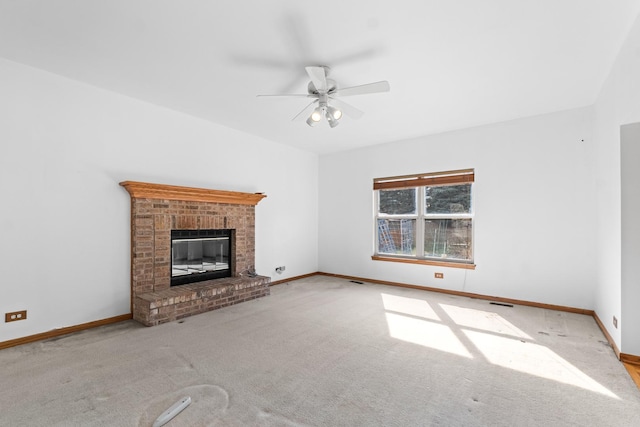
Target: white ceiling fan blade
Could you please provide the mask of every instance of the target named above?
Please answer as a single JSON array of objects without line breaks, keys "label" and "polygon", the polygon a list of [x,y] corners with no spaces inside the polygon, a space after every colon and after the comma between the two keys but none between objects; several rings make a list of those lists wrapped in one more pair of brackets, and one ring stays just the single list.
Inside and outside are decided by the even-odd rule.
[{"label": "white ceiling fan blade", "polygon": [[367,94],[375,93],[386,92],[390,91],[390,86],[388,81],[382,81],[356,86],[349,87],[347,88],[339,89],[332,95],[343,96],[349,96]]},{"label": "white ceiling fan blade", "polygon": [[361,118],[364,114],[364,112],[336,98],[330,97],[330,104],[339,109],[345,114],[353,119],[357,119]]},{"label": "white ceiling fan blade", "polygon": [[317,91],[320,93],[327,93],[326,68],[319,66],[306,66],[305,69]]},{"label": "white ceiling fan blade", "polygon": [[314,109],[315,109],[315,104],[319,101],[316,99],[309,104],[301,111],[295,116],[293,117],[292,121],[294,121],[302,119],[309,116]]},{"label": "white ceiling fan blade", "polygon": [[307,94],[260,94],[255,96],[259,97],[312,97],[311,95]]}]

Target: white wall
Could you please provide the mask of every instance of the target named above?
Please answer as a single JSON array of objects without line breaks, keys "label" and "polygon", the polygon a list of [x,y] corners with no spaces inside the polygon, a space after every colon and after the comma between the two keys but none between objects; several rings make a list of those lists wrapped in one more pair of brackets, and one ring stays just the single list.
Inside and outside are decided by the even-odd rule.
[{"label": "white wall", "polygon": [[[630,354],[640,355],[640,327],[638,323],[629,322],[622,308],[623,294],[621,284],[621,207],[620,126],[640,121],[640,18],[638,18],[630,32],[602,89],[595,105],[595,120],[594,131],[595,147],[593,159],[596,179],[597,239],[597,265],[596,312],[621,351]],[[619,319],[618,329],[614,328],[612,321],[614,315]],[[625,340],[622,339],[621,329],[625,329]]]},{"label": "white wall", "polygon": [[[320,157],[320,238],[319,265],[321,271],[496,296],[589,309],[594,307],[594,288],[595,284],[593,187],[589,159],[592,118],[592,108],[585,108],[399,142]],[[475,270],[467,270],[371,260],[374,234],[372,179],[379,177],[441,171],[474,167],[476,173],[475,194]],[[433,279],[436,271],[444,272],[444,279]]]},{"label": "white wall", "polygon": [[[268,196],[256,206],[256,268],[259,273],[272,276],[276,280],[317,271],[317,217],[318,159],[316,155],[264,140],[204,121],[5,60],[0,59],[0,223],[2,227],[0,250],[0,314],[11,311],[28,310],[28,320],[0,324],[0,341],[7,340],[128,313],[130,309],[130,195],[117,183],[130,180],[248,192],[264,192]],[[276,276],[274,270],[279,264],[287,267],[285,274]]]}]

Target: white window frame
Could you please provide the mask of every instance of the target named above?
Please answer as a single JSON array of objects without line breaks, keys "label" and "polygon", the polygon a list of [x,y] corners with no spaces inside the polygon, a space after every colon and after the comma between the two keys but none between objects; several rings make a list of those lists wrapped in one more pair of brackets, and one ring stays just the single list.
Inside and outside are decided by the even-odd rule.
[{"label": "white window frame", "polygon": [[[460,170],[385,178],[378,178],[374,180],[374,229],[373,254],[372,259],[382,261],[391,261],[474,269],[475,249],[475,230],[474,169],[464,169]],[[471,219],[471,260],[424,256],[424,228],[425,220],[433,220],[446,219]],[[426,206],[425,187],[433,187],[445,185],[460,185],[463,184],[471,184],[471,205],[470,212],[445,214],[437,213],[432,214],[426,212]],[[378,219],[408,219],[415,220],[414,236],[416,249],[415,255],[407,254],[393,254],[378,252],[380,238],[379,234]],[[416,189],[416,214],[379,214],[380,190],[389,189]],[[386,188],[375,188],[378,186],[386,186]],[[437,181],[443,181],[448,182],[443,184]],[[429,184],[432,180],[436,182]]]}]

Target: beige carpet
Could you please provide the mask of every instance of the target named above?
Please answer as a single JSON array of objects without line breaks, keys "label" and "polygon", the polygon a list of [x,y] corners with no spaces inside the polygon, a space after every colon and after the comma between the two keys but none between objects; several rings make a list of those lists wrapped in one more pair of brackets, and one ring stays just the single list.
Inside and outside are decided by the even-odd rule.
[{"label": "beige carpet", "polygon": [[0,426],[148,426],[164,410],[183,396],[191,396],[193,403],[167,426],[638,426],[640,418],[640,393],[606,342],[592,317],[520,306],[506,307],[466,298],[317,276],[273,287],[271,296],[150,329],[128,322],[0,351]]}]

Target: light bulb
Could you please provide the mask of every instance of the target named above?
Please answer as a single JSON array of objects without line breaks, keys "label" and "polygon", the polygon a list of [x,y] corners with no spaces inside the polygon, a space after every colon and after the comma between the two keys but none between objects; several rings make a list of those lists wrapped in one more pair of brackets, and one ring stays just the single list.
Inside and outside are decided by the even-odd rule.
[{"label": "light bulb", "polygon": [[327,120],[333,119],[335,120],[339,120],[342,116],[342,111],[332,106],[327,106]]},{"label": "light bulb", "polygon": [[315,109],[317,110],[314,110],[310,117],[312,121],[317,122],[318,122],[321,120],[322,116],[321,111],[320,113],[319,109]]}]

